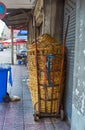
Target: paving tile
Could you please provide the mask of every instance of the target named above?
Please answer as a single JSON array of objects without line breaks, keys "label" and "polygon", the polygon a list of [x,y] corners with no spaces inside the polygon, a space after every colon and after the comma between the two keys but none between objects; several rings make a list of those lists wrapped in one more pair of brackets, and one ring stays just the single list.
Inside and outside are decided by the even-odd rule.
[{"label": "paving tile", "polygon": [[7,103],[3,103],[5,102],[1,103],[0,104],[0,109],[6,109],[7,108],[9,104]]},{"label": "paving tile", "polygon": [[[23,124],[18,124],[10,123],[12,124],[8,123],[10,124],[6,124],[3,126],[3,130],[24,130],[23,127],[24,127]],[[0,128],[0,130],[1,130],[1,129]]]},{"label": "paving tile", "polygon": [[29,118],[24,118],[24,124],[40,124],[40,122],[35,123],[37,122],[35,122],[33,117],[31,116],[27,117]]},{"label": "paving tile", "polygon": [[24,113],[23,114],[23,109],[17,108],[19,109],[13,108],[8,108],[5,116],[8,117],[10,117],[14,115],[15,116],[17,116],[22,117]]},{"label": "paving tile", "polygon": [[24,100],[23,105],[24,108],[28,108],[29,107],[33,108],[32,103],[30,100]]},{"label": "paving tile", "polygon": [[40,120],[36,122],[35,120],[34,122],[34,117],[32,113],[28,113],[30,114],[24,115],[24,124],[41,124],[42,125],[44,123],[42,119],[40,119]]},{"label": "paving tile", "polygon": [[24,114],[25,115],[31,113],[33,114],[34,113],[34,109],[30,107],[26,108],[23,108]]},{"label": "paving tile", "polygon": [[5,115],[6,111],[5,109],[1,109],[0,112],[0,116],[1,116]]},{"label": "paving tile", "polygon": [[[54,128],[52,124],[50,123],[45,123],[45,130],[54,130]],[[57,130],[57,129],[56,128],[56,130]],[[58,128],[58,130],[59,130],[59,129]]]},{"label": "paving tile", "polygon": [[25,95],[27,94],[23,94],[23,100],[30,100],[31,102],[31,95],[29,94]]},{"label": "paving tile", "polygon": [[57,122],[55,123],[54,121],[53,123],[56,129],[61,130],[70,130],[70,127],[63,121],[59,121]]},{"label": "paving tile", "polygon": [[44,124],[40,125],[42,124],[32,124],[34,125],[31,124],[27,125],[26,123],[25,128],[25,130],[45,130],[45,128]]},{"label": "paving tile", "polygon": [[4,115],[2,116],[0,116],[0,126],[4,126],[3,125],[5,117]]},{"label": "paving tile", "polygon": [[4,124],[12,124],[10,123],[14,124],[12,123],[17,124],[23,124],[23,117],[15,116],[11,116],[13,117],[6,117],[4,121]]},{"label": "paving tile", "polygon": [[3,124],[1,125],[0,123],[0,130],[3,130]]},{"label": "paving tile", "polygon": [[[31,97],[29,89],[27,85],[27,77],[28,77],[27,73],[27,69],[26,67],[22,65],[23,66],[15,65],[17,66],[12,66],[13,72],[13,87],[11,87],[11,93],[12,95],[16,95],[20,97],[22,99],[18,102],[2,103],[0,103],[0,130],[50,130],[54,130],[54,126],[56,130],[70,130],[69,126],[65,123],[67,122],[63,122],[58,119],[54,118],[50,119],[51,118],[43,118],[41,119],[37,122],[34,121],[34,116],[33,118],[34,111],[31,100]],[[9,87],[9,91],[10,93],[10,89]],[[2,128],[3,126],[3,129]]]},{"label": "paving tile", "polygon": [[16,109],[21,108],[22,108],[22,101],[19,101],[15,102],[10,102],[8,106],[8,107],[13,108],[18,108]]},{"label": "paving tile", "polygon": [[31,94],[27,91],[23,91],[23,95],[28,95]]},{"label": "paving tile", "polygon": [[44,118],[44,123],[47,124],[51,123],[51,122],[50,118]]}]

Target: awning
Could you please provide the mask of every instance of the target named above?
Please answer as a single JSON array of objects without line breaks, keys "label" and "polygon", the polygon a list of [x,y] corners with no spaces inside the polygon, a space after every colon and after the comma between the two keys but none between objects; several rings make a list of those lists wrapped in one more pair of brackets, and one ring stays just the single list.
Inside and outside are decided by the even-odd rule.
[{"label": "awning", "polygon": [[[13,39],[13,43],[14,45],[27,44],[27,41],[23,39]],[[5,44],[11,44],[11,39],[7,40],[6,40],[1,43]]]},{"label": "awning", "polygon": [[7,9],[6,17],[3,19],[2,19],[10,29],[11,26],[13,29],[18,29],[16,30],[23,29],[27,30],[27,27],[28,23],[32,17],[33,10],[35,5],[36,0],[0,0],[6,5]]}]

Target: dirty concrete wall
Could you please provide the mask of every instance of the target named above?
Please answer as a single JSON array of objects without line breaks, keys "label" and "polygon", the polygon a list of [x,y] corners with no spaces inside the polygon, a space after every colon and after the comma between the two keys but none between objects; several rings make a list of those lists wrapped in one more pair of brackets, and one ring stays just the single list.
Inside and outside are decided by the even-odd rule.
[{"label": "dirty concrete wall", "polygon": [[71,130],[85,130],[85,0],[77,0],[76,3],[77,1],[76,10],[76,33],[75,50],[75,58],[74,71],[74,75],[73,90],[73,94],[72,111],[72,125]]},{"label": "dirty concrete wall", "polygon": [[64,8],[63,10],[64,4],[63,0],[44,0],[44,27],[43,32],[46,33],[51,34],[51,36],[52,36],[58,40],[61,41],[62,37],[62,33],[63,23],[63,16],[64,10],[63,12]]}]

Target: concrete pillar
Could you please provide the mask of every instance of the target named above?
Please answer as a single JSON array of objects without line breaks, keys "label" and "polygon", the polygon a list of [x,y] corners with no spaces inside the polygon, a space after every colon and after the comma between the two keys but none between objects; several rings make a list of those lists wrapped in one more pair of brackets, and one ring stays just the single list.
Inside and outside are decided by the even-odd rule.
[{"label": "concrete pillar", "polygon": [[74,71],[74,75],[73,90],[73,94],[72,111],[72,119],[71,130],[85,130],[85,0],[76,0],[76,5],[77,3],[76,8],[76,32],[75,49],[75,56]]},{"label": "concrete pillar", "polygon": [[13,66],[14,64],[14,51],[13,38],[13,28],[11,26],[11,62]]},{"label": "concrete pillar", "polygon": [[34,35],[33,22],[33,17],[31,17],[29,21],[28,29],[29,28],[28,37],[29,41],[28,39],[29,43],[29,44],[33,41]]},{"label": "concrete pillar", "polygon": [[44,0],[44,33],[46,33],[50,34],[51,32],[51,28],[50,30],[51,26],[51,19],[50,21],[51,17],[51,0]]}]

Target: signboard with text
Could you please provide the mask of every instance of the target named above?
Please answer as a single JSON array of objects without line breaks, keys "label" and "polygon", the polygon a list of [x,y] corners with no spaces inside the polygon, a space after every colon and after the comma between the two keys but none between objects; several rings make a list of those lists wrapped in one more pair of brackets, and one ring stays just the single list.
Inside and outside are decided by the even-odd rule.
[{"label": "signboard with text", "polygon": [[0,3],[0,19],[3,19],[5,17],[7,9],[6,8],[5,4],[1,2]]}]

